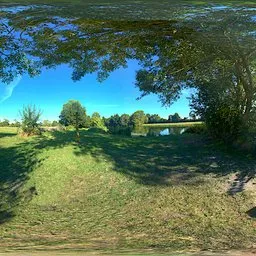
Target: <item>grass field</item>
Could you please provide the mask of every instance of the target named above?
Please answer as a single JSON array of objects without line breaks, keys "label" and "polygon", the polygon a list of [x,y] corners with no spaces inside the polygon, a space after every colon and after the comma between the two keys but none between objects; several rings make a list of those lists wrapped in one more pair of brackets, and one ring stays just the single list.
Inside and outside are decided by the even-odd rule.
[{"label": "grass field", "polygon": [[80,145],[74,142],[75,132],[59,132],[47,133],[40,137],[24,138],[16,135],[16,128],[0,128],[0,251],[6,249],[64,249],[62,248],[113,251],[123,249],[135,250],[145,249],[170,251],[251,248],[256,242],[256,224],[254,215],[249,216],[247,212],[255,207],[255,193],[245,184],[239,188],[241,192],[231,194],[235,183],[232,177],[236,173],[241,179],[255,172],[255,158],[228,151],[213,143],[207,138],[188,134],[157,137],[134,138],[82,131]]}]

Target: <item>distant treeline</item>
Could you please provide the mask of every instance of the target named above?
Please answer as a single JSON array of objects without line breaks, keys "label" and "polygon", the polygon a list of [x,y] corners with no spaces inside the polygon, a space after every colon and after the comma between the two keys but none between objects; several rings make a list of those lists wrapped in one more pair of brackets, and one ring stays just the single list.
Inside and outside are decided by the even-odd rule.
[{"label": "distant treeline", "polygon": [[[19,127],[21,126],[21,122],[16,120],[12,121],[12,122],[7,119],[3,119],[2,122],[0,119],[0,127],[8,127],[6,126],[13,127]],[[51,127],[54,127],[59,125],[59,122],[57,121],[53,121],[45,120],[41,122],[38,124],[41,126]]]},{"label": "distant treeline", "polygon": [[[196,119],[194,116],[190,117],[181,118],[178,113],[172,114],[174,115],[170,115],[167,119],[162,117],[157,114],[145,114],[143,110],[139,110],[130,115],[126,114],[119,115],[117,114],[113,115],[107,118],[105,117],[101,117],[99,113],[95,112],[91,116],[87,115],[85,116],[84,121],[80,124],[80,128],[100,128],[107,127],[110,131],[118,128],[127,127],[142,126],[143,124],[164,123],[172,123],[185,122],[200,121],[200,119]],[[15,120],[12,122],[7,119],[2,119],[4,120],[0,120],[0,127],[4,127],[8,126],[13,127],[18,127],[21,125],[21,121]],[[60,122],[55,120],[54,121],[46,120],[42,120],[39,125],[45,127],[55,127],[60,125]]]}]

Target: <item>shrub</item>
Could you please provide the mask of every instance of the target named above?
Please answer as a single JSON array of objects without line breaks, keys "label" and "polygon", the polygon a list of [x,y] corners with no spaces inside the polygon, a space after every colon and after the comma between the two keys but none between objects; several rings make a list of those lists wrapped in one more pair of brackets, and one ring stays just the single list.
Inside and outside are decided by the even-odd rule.
[{"label": "shrub", "polygon": [[207,130],[206,125],[202,124],[198,125],[194,125],[190,127],[187,128],[184,132],[184,133],[197,134],[206,134],[207,132]]},{"label": "shrub", "polygon": [[230,105],[226,105],[222,104],[224,105],[218,107],[215,111],[208,111],[206,114],[206,124],[207,128],[209,131],[215,138],[220,139],[226,143],[229,143],[235,141],[241,134],[245,129],[243,126],[244,123],[240,111]]},{"label": "shrub", "polygon": [[21,133],[26,136],[37,135],[41,133],[39,126],[39,120],[42,113],[40,109],[38,109],[34,106],[30,105],[26,106],[24,106],[22,111],[20,111],[21,119],[21,125],[20,130],[21,128]]},{"label": "shrub", "polygon": [[96,133],[105,134],[107,133],[105,129],[94,127],[89,129],[88,128],[88,132],[92,133]]}]

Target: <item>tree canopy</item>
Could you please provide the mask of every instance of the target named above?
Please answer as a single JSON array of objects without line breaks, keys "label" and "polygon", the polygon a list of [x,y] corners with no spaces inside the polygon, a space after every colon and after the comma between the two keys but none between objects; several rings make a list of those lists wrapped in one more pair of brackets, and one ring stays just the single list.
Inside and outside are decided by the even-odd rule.
[{"label": "tree canopy", "polygon": [[65,126],[71,126],[75,127],[77,135],[77,138],[79,138],[79,128],[80,128],[84,125],[86,117],[86,111],[85,107],[83,107],[79,101],[75,100],[69,100],[68,102],[64,104],[61,112],[59,118],[60,118],[59,123]]},{"label": "tree canopy", "polygon": [[[121,67],[126,67],[128,59],[134,59],[138,61],[140,66],[136,73],[136,85],[144,96],[151,93],[157,94],[164,105],[169,105],[178,99],[185,88],[193,88],[194,92],[191,99],[191,106],[195,114],[204,118],[210,127],[218,124],[216,120],[231,120],[238,129],[235,133],[243,127],[249,127],[255,120],[256,87],[255,83],[256,73],[255,21],[252,10],[248,8],[239,9],[235,11],[231,8],[208,11],[203,14],[195,13],[190,16],[182,15],[174,20],[127,21],[99,20],[93,20],[87,19],[80,15],[70,20],[67,10],[51,11],[46,18],[39,12],[33,12],[29,9],[18,14],[27,16],[26,20],[19,19],[15,13],[8,13],[7,18],[3,19],[1,27],[0,44],[1,55],[0,60],[0,79],[6,82],[10,81],[17,75],[27,73],[32,76],[37,75],[43,67],[50,68],[63,64],[68,64],[72,69],[72,79],[76,81],[89,73],[97,72],[99,81],[106,79],[111,72]],[[221,105],[223,110],[217,112]],[[225,132],[230,133],[233,128]]]}]

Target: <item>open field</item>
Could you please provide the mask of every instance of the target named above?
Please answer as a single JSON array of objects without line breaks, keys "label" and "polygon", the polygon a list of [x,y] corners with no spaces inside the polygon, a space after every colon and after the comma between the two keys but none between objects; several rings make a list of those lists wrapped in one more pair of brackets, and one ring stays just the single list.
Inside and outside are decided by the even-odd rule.
[{"label": "open field", "polygon": [[242,181],[255,174],[256,158],[251,156],[243,156],[239,153],[232,152],[212,143],[208,138],[188,134],[157,137],[134,138],[82,131],[80,145],[74,142],[75,132],[59,132],[45,133],[42,137],[23,138],[16,135],[16,128],[0,128],[0,232],[1,236],[0,250],[11,249],[86,249],[90,251],[137,250],[146,248],[159,251],[163,250],[168,251],[252,248],[256,241],[256,226],[254,210],[256,202],[254,193],[255,189],[253,178],[248,182]]},{"label": "open field", "polygon": [[177,123],[160,123],[148,124],[144,124],[145,127],[190,127],[194,125],[200,125],[204,123],[202,122],[181,122]]}]

